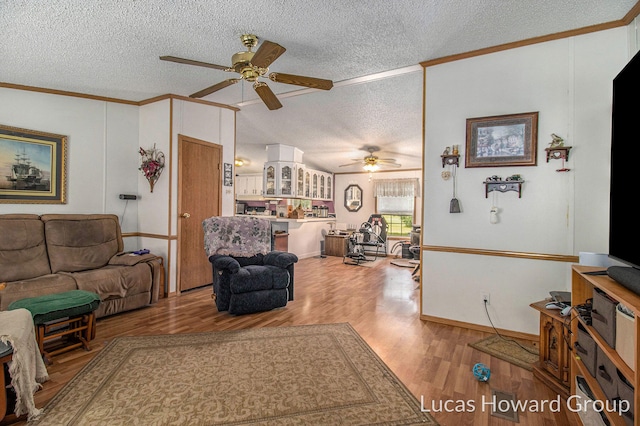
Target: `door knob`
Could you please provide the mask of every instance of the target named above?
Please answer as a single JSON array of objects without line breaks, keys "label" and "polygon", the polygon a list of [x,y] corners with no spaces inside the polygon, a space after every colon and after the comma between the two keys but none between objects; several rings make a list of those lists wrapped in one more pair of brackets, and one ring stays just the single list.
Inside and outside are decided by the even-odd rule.
[{"label": "door knob", "polygon": [[183,213],[181,216],[181,217],[186,218],[190,218],[190,214],[188,213]]}]

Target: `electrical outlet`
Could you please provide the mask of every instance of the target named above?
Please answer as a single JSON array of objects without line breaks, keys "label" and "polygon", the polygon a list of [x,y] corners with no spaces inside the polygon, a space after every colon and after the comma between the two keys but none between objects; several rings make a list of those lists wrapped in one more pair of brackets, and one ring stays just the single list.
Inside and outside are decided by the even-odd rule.
[{"label": "electrical outlet", "polygon": [[482,296],[482,300],[484,304],[489,305],[490,305],[490,294],[488,293],[483,293]]}]

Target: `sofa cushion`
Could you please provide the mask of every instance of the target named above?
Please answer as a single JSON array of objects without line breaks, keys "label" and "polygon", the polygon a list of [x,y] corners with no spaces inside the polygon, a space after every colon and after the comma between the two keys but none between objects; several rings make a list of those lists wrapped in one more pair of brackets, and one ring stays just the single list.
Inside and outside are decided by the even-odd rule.
[{"label": "sofa cushion", "polygon": [[122,250],[122,239],[117,215],[56,215],[52,214],[41,216],[44,226],[51,269],[53,273],[62,272],[75,272],[100,268],[108,264],[109,260],[117,253]]},{"label": "sofa cushion", "polygon": [[0,215],[0,282],[6,282],[29,279],[51,273],[48,257],[43,224],[37,215],[21,214],[13,214],[9,215]]},{"label": "sofa cushion", "polygon": [[263,266],[259,265],[249,265],[240,269],[237,274],[231,275],[230,280],[230,289],[232,294],[237,294],[262,290],[279,289],[286,289],[289,283],[289,272],[285,269],[280,268],[268,265]]},{"label": "sofa cushion", "polygon": [[72,277],[54,274],[50,274],[26,280],[20,280],[6,283],[6,287],[0,291],[0,311],[8,310],[9,305],[13,302],[19,300],[54,293],[60,293],[77,289],[76,284]]},{"label": "sofa cushion", "polygon": [[141,293],[150,293],[152,284],[151,267],[145,263],[141,263],[133,266],[107,266],[99,269],[69,273],[70,272],[61,272],[60,274],[66,276],[71,277],[76,283],[78,289],[93,292],[99,294],[102,300],[108,300],[114,298],[122,298]]}]

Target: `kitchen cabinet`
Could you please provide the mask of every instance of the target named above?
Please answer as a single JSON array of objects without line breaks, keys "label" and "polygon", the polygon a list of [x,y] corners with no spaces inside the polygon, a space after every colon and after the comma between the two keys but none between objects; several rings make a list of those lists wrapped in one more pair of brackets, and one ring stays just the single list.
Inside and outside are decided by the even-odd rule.
[{"label": "kitchen cabinet", "polygon": [[262,186],[263,182],[262,175],[258,174],[253,175],[236,175],[235,185],[236,199],[248,198],[255,197],[261,197],[262,193]]},{"label": "kitchen cabinet", "polygon": [[315,200],[332,200],[333,192],[333,174],[325,172],[309,169],[302,163],[277,161],[279,162],[265,162],[263,183],[264,189],[263,196],[268,197],[299,198],[303,198]]},{"label": "kitchen cabinet", "polygon": [[304,198],[305,194],[305,175],[308,176],[306,169],[303,165],[300,165],[297,170],[296,177],[295,193],[297,198]]},{"label": "kitchen cabinet", "polygon": [[[311,189],[309,198],[317,200],[332,200],[333,190],[333,174],[327,172],[323,172],[314,170],[309,170],[310,180],[311,180],[310,185]],[[306,194],[306,188],[305,191]]]},{"label": "kitchen cabinet", "polygon": [[298,172],[298,168],[303,166],[302,164],[293,162],[266,162],[264,168],[264,196],[269,197],[287,197],[291,198],[296,196],[297,192]]}]

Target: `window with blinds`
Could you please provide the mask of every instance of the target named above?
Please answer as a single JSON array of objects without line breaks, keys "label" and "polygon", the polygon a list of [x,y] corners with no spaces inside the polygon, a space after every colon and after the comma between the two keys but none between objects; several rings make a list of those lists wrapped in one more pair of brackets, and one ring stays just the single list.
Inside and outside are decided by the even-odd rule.
[{"label": "window with blinds", "polygon": [[376,197],[376,212],[380,214],[385,218],[388,227],[387,232],[387,236],[409,236],[414,222],[415,204],[415,198],[419,190],[418,179],[389,179],[387,180],[378,180],[374,181],[374,193]]}]

